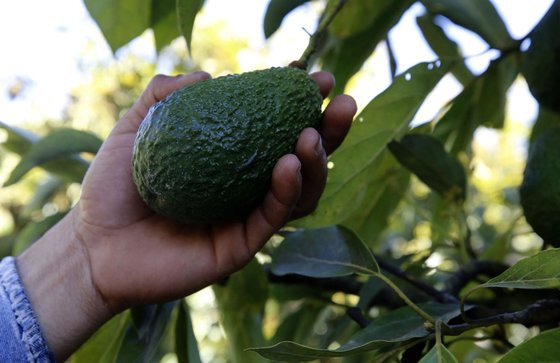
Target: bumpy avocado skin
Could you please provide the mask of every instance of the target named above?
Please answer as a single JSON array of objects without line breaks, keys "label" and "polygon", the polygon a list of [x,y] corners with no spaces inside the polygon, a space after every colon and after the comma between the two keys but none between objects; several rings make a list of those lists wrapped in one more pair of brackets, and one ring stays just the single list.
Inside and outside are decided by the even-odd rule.
[{"label": "bumpy avocado skin", "polygon": [[560,128],[556,127],[540,134],[532,146],[528,158],[520,191],[521,203],[527,221],[538,235],[547,243],[557,247],[560,246],[560,134]]},{"label": "bumpy avocado skin", "polygon": [[135,140],[132,159],[133,179],[141,196],[148,206],[161,215],[182,223],[206,223],[231,220],[243,217],[261,201],[269,188],[273,167],[280,157],[293,151],[300,132],[307,127],[317,127],[320,119],[322,99],[317,84],[302,70],[286,67],[225,76],[183,87],[153,106],[141,124]]}]

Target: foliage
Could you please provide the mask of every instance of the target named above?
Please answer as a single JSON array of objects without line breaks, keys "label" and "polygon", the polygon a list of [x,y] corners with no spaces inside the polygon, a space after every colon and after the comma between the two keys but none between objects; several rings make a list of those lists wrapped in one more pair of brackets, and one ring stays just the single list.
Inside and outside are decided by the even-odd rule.
[{"label": "foliage", "polygon": [[[316,211],[280,232],[248,266],[213,287],[222,326],[229,342],[229,361],[243,362],[312,360],[353,362],[372,361],[395,361],[450,362],[480,359],[507,361],[556,358],[560,312],[559,277],[560,254],[537,237],[524,220],[517,191],[522,179],[523,162],[510,154],[513,133],[521,133],[529,148],[537,136],[557,126],[560,116],[548,106],[546,97],[532,132],[514,130],[505,113],[506,94],[523,69],[532,90],[557,97],[559,84],[526,67],[549,62],[550,46],[531,47],[529,59],[520,47],[524,39],[513,39],[490,0],[422,0],[424,11],[417,19],[420,32],[439,59],[421,63],[394,77],[390,87],[375,97],[359,113],[345,142],[329,159],[330,172],[325,193]],[[98,68],[98,76],[111,80],[108,89],[77,89],[74,102],[68,111],[70,118],[87,118],[90,123],[78,127],[69,120],[42,128],[38,134],[0,123],[7,136],[3,144],[1,171],[11,189],[26,187],[21,200],[3,197],[2,204],[14,225],[0,238],[0,253],[18,254],[61,218],[79,197],[79,184],[91,158],[81,152],[95,153],[101,141],[83,129],[104,136],[118,117],[127,110],[156,68],[150,63],[135,58],[120,69]],[[85,0],[88,8],[114,52],[150,27],[161,58],[165,46],[181,35],[193,58],[185,63],[186,51],[173,54],[176,72],[204,68],[204,59],[231,59],[222,69],[209,69],[216,73],[237,71],[234,55],[246,45],[237,42],[232,54],[210,42],[196,42],[214,30],[198,28],[197,15],[204,6],[201,0],[154,1],[144,0]],[[131,309],[108,321],[69,361],[74,362],[155,361],[169,353],[177,354],[179,363],[201,361],[188,304],[183,300]],[[334,74],[338,82],[331,96],[341,93],[381,42],[387,42],[389,32],[414,2],[389,0],[348,0],[322,40],[315,61]],[[440,24],[443,18],[475,33],[499,54],[481,74],[475,74],[467,67],[461,49]],[[434,87],[449,73],[462,84],[462,90],[430,123],[412,126],[411,121]],[[286,15],[308,1],[270,1],[264,20],[264,35],[272,38]],[[544,20],[530,33],[536,40],[557,38],[560,2],[556,0]],[[499,145],[492,160],[474,137],[476,131],[496,129]],[[521,325],[530,328],[533,336],[512,349],[513,327]],[[316,0],[329,10],[335,0]],[[101,114],[106,119],[102,128],[93,120]],[[79,114],[83,109],[101,110],[95,114]]]}]

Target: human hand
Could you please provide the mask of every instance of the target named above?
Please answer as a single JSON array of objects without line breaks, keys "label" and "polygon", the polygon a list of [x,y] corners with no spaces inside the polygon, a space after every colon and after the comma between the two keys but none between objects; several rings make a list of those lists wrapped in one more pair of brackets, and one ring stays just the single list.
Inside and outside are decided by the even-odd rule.
[{"label": "human hand", "polygon": [[[118,123],[97,155],[84,181],[81,199],[77,208],[78,217],[77,232],[90,257],[92,280],[111,310],[117,311],[135,304],[168,300],[187,295],[222,278],[245,265],[272,235],[290,218],[305,215],[315,208],[325,184],[327,171],[325,154],[335,149],[345,136],[355,112],[355,104],[349,96],[340,96],[334,99],[325,111],[321,129],[324,145],[318,132],[310,128],[303,131],[296,147],[295,155],[286,155],[279,160],[273,172],[271,189],[261,205],[244,220],[231,223],[220,223],[202,226],[192,225],[179,225],[156,214],[145,205],[139,196],[131,176],[130,160],[136,132],[149,107],[177,88],[208,78],[205,72],[176,77],[156,76],[138,101]],[[325,96],[333,85],[332,76],[324,71],[313,75]]]},{"label": "human hand", "polygon": [[[142,201],[132,180],[131,157],[136,131],[151,106],[175,89],[209,78],[206,73],[200,72],[176,77],[156,76],[138,100],[116,125],[97,154],[84,179],[80,201],[65,218],[18,258],[18,268],[49,345],[61,361],[105,321],[121,310],[135,305],[165,301],[185,296],[213,283],[244,266],[274,233],[290,219],[310,213],[317,204],[326,182],[326,155],[338,147],[347,133],[357,106],[352,98],[344,95],[335,97],[325,109],[319,131],[309,128],[302,131],[293,154],[283,156],[274,167],[270,190],[259,207],[241,221],[203,225],[180,225],[155,214]],[[332,76],[324,71],[312,75],[325,97],[335,83]]]}]

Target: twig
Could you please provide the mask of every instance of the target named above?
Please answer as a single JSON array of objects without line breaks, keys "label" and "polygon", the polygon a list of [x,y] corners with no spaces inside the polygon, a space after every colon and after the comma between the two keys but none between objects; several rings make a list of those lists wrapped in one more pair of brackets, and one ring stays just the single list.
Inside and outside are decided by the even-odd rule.
[{"label": "twig", "polygon": [[440,291],[436,289],[432,286],[421,280],[408,274],[404,271],[398,267],[390,263],[385,261],[382,257],[375,255],[375,258],[380,268],[393,275],[407,282],[416,288],[432,297],[437,301],[441,303],[455,303],[459,301],[456,297],[444,291]]},{"label": "twig", "polygon": [[457,296],[463,287],[471,280],[480,275],[487,275],[493,277],[498,275],[505,271],[509,266],[500,262],[492,261],[473,261],[473,262],[459,269],[447,282],[447,286],[446,290],[453,295]]},{"label": "twig", "polygon": [[340,10],[346,2],[346,0],[339,0],[332,6],[327,6],[320,22],[316,30],[312,36],[311,34],[307,48],[304,51],[299,60],[295,61],[290,64],[290,67],[293,67],[302,69],[307,70],[309,66],[309,62],[311,58],[317,51],[319,47],[319,43],[325,35],[328,27],[336,15]]},{"label": "twig", "polygon": [[370,321],[370,320],[366,318],[363,314],[361,309],[357,307],[351,307],[346,310],[346,314],[362,328],[364,328],[369,325]]}]

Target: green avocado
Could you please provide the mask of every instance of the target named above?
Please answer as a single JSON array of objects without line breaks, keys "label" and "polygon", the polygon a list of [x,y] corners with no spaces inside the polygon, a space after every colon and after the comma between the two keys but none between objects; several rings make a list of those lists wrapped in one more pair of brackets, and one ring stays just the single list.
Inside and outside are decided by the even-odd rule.
[{"label": "green avocado", "polygon": [[560,248],[560,131],[560,127],[555,127],[540,134],[535,140],[531,148],[524,173],[523,181],[520,190],[521,204],[527,221],[533,229],[545,242]]},{"label": "green avocado", "polygon": [[174,92],[153,106],[141,124],[137,133],[133,150],[132,163],[133,178],[140,195],[147,205],[159,214],[182,223],[206,223],[232,220],[242,218],[260,203],[269,189],[273,167],[281,156],[293,152],[300,133],[305,127],[317,127],[320,122],[322,99],[318,86],[304,70],[288,67],[282,67],[224,76],[186,86]]},{"label": "green avocado", "polygon": [[528,84],[530,91],[540,104],[556,112],[560,112],[560,1],[556,0],[539,23],[530,34],[531,44],[528,50],[524,53],[522,67],[522,72]]}]

